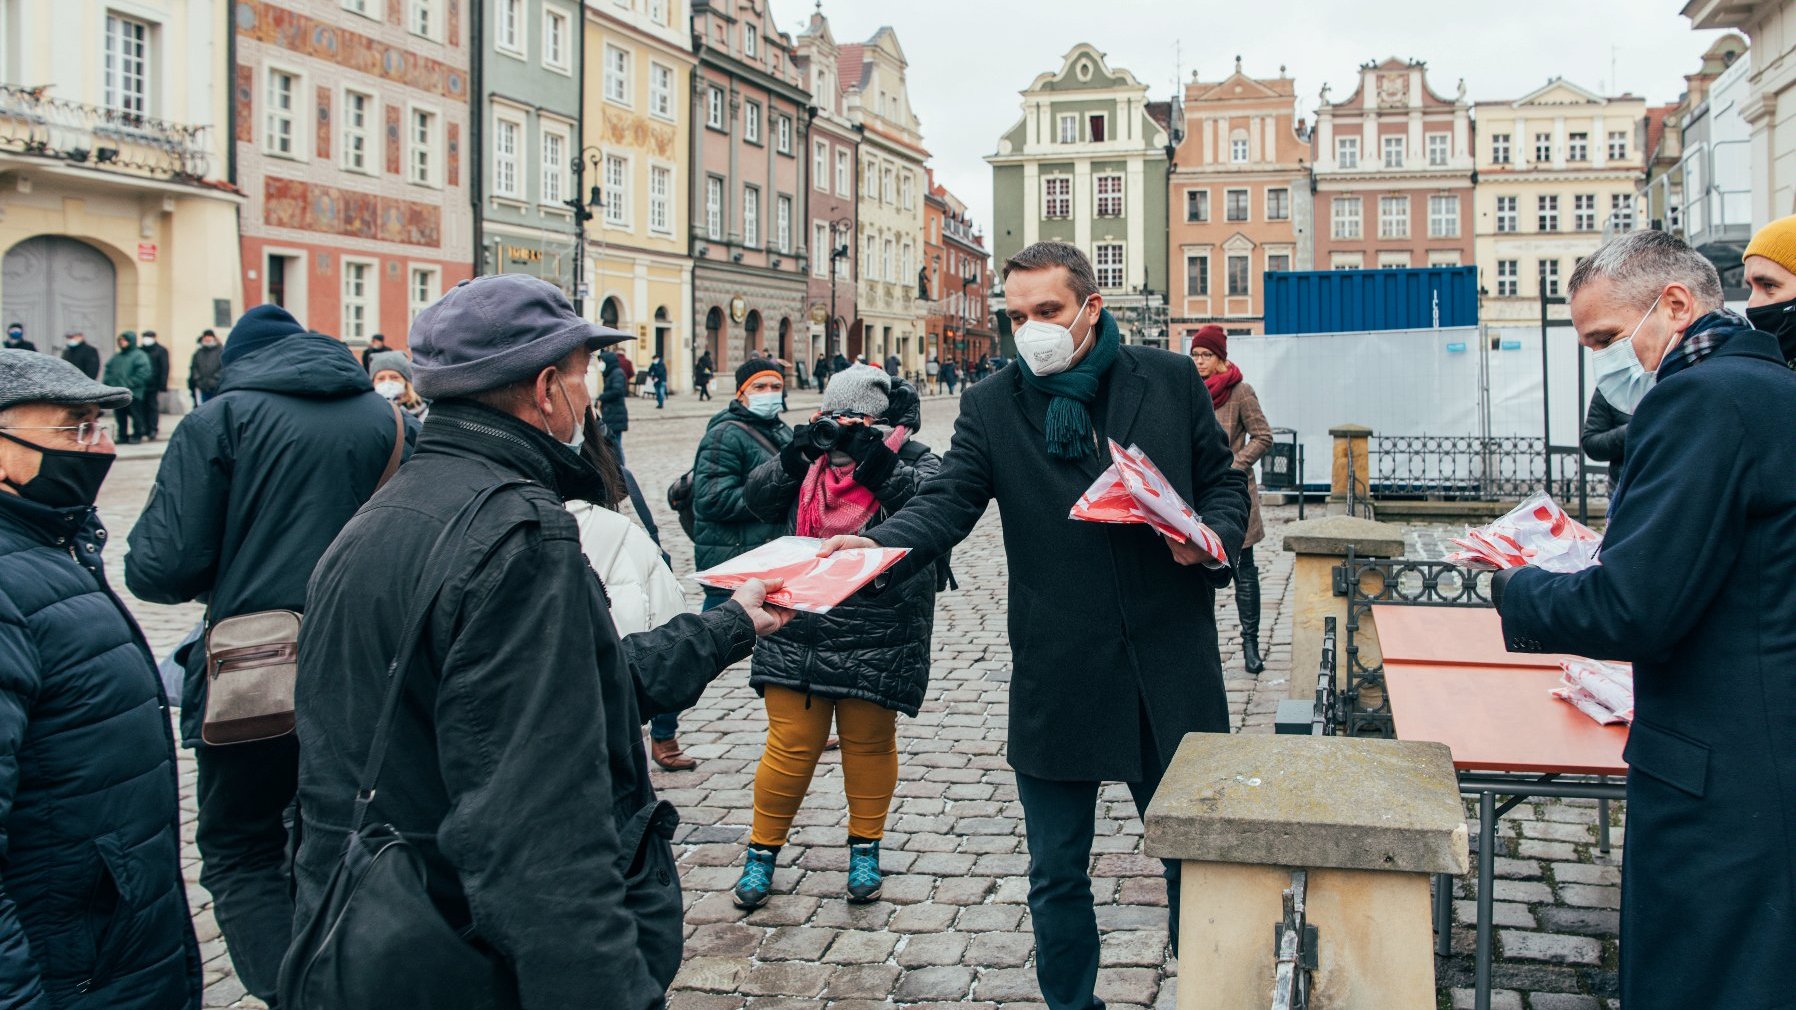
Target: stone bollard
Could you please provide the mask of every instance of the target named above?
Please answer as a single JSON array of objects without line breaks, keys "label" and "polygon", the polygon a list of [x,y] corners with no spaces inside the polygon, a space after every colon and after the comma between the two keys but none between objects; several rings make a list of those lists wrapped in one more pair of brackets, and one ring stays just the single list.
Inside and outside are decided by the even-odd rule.
[{"label": "stone bollard", "polygon": [[[1319,661],[1323,646],[1323,623],[1331,614],[1341,618],[1336,657],[1337,686],[1346,683],[1346,600],[1334,594],[1333,573],[1350,549],[1359,558],[1394,558],[1404,556],[1402,528],[1342,514],[1290,523],[1283,529],[1283,550],[1296,553],[1291,580],[1292,636],[1292,672],[1287,692],[1291,698],[1310,699],[1315,689],[1315,667],[1308,664]],[[1375,635],[1369,634],[1369,621],[1356,638],[1364,665],[1373,666],[1378,660]]]},{"label": "stone bollard", "polygon": [[1350,483],[1361,488],[1360,498],[1369,498],[1369,439],[1374,433],[1370,427],[1354,424],[1331,427],[1328,431],[1333,438],[1330,503],[1346,503],[1349,499]]},{"label": "stone bollard", "polygon": [[1145,852],[1153,858],[1182,860],[1178,1010],[1238,1010],[1271,1006],[1276,964],[1274,927],[1286,919],[1281,897],[1297,870],[1306,871],[1305,918],[1314,931],[1309,1006],[1318,1010],[1421,1010],[1436,1007],[1430,878],[1434,873],[1463,874],[1469,869],[1467,828],[1449,749],[1442,744],[1363,738],[1209,734],[1186,736],[1147,811]]}]

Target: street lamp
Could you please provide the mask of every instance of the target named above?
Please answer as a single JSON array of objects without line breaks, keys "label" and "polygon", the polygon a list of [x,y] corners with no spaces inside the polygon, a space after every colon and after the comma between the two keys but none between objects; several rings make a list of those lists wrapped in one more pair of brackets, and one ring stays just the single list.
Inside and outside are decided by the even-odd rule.
[{"label": "street lamp", "polygon": [[833,350],[836,355],[844,353],[843,337],[837,314],[837,281],[840,274],[839,261],[846,260],[849,255],[849,248],[846,242],[837,242],[837,235],[847,235],[854,226],[853,218],[845,216],[830,222],[831,246],[829,257],[831,304],[831,313],[826,329],[826,344],[830,344],[829,335],[833,330],[835,337]]},{"label": "street lamp", "polygon": [[586,225],[605,205],[602,187],[596,180],[591,187],[588,199],[584,204],[580,199],[585,177],[585,161],[590,160],[595,180],[599,179],[599,171],[602,153],[598,146],[588,146],[572,158],[570,165],[573,178],[573,195],[561,202],[571,209],[577,228],[576,254],[574,266],[574,296],[573,303],[576,313],[584,317],[585,290],[584,267],[586,236]]}]

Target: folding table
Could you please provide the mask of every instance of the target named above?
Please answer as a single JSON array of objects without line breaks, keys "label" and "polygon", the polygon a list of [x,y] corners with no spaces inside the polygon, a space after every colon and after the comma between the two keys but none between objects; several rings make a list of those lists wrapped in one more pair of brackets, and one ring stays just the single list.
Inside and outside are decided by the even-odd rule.
[{"label": "folding table", "polygon": [[[1502,652],[1500,626],[1495,610],[1464,608],[1374,607],[1384,662],[1384,681],[1398,738],[1446,743],[1451,749],[1462,795],[1478,797],[1480,826],[1475,961],[1475,1010],[1489,1010],[1493,935],[1492,900],[1497,819],[1520,803],[1535,797],[1574,797],[1599,799],[1599,847],[1608,851],[1607,801],[1625,799],[1625,725],[1602,726],[1549,693],[1559,680],[1558,658]],[[1451,886],[1443,879],[1436,892],[1437,951],[1450,954]],[[1564,780],[1560,776],[1591,776],[1595,779]]]}]

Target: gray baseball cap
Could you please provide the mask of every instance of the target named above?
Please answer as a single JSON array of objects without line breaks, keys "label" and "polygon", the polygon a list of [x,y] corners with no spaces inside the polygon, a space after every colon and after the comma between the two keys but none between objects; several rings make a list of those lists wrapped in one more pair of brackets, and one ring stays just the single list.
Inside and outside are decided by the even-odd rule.
[{"label": "gray baseball cap", "polygon": [[79,368],[56,357],[30,350],[0,349],[0,410],[25,403],[48,403],[66,405],[95,405],[107,409],[124,407],[132,401],[129,389],[105,385],[88,378]]},{"label": "gray baseball cap", "polygon": [[497,274],[461,281],[419,314],[409,335],[416,392],[429,400],[465,396],[496,389],[531,377],[583,346],[592,351],[630,338],[629,334],[589,322],[577,314],[560,288],[528,274]]}]

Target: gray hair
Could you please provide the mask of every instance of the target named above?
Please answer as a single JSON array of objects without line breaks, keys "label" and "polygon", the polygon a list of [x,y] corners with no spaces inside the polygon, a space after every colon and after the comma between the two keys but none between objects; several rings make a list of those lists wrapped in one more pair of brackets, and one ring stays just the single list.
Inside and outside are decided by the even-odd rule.
[{"label": "gray hair", "polygon": [[1678,283],[1688,288],[1697,300],[1699,310],[1704,313],[1723,308],[1724,296],[1717,268],[1705,257],[1676,237],[1664,231],[1642,230],[1623,235],[1604,244],[1577,265],[1569,279],[1568,294],[1574,296],[1585,286],[1600,278],[1608,278],[1615,286],[1617,296],[1631,307],[1646,310],[1667,284]]},{"label": "gray hair", "polygon": [[1030,245],[1005,261],[1000,274],[1005,280],[1013,272],[1030,272],[1058,267],[1067,268],[1072,293],[1083,303],[1100,291],[1091,262],[1079,248],[1069,243],[1046,241]]}]

